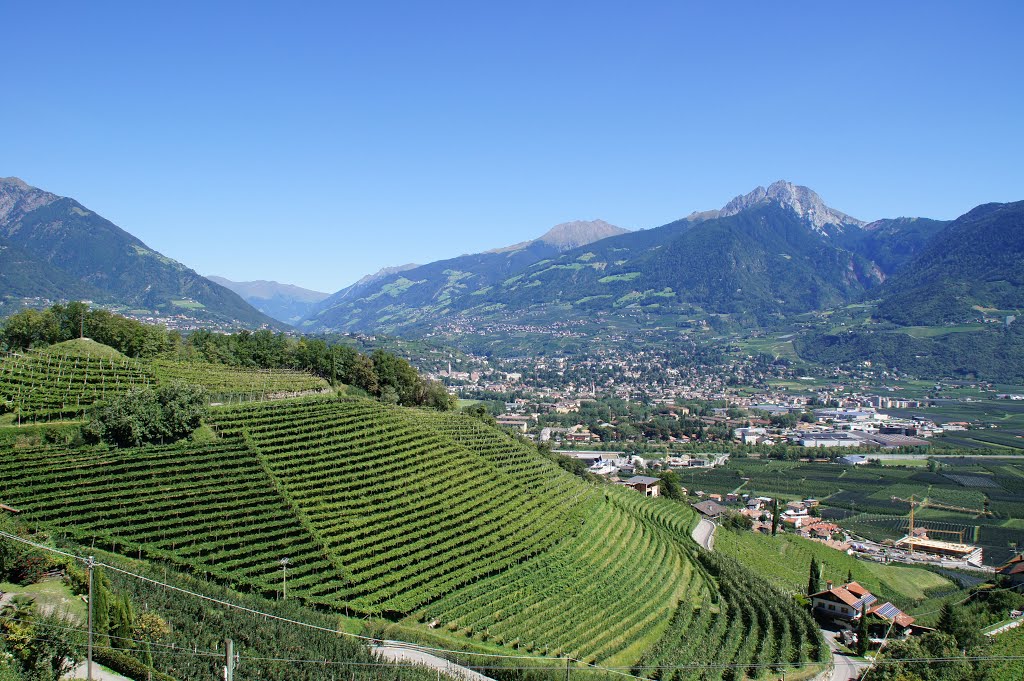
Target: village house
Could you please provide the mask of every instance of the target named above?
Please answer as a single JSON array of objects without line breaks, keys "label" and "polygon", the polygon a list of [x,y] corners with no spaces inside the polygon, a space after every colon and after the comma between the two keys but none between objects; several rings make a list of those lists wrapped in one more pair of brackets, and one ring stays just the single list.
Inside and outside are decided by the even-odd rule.
[{"label": "village house", "polygon": [[741,444],[748,445],[755,445],[767,435],[767,430],[762,427],[743,427],[734,430],[734,436]]},{"label": "village house", "polygon": [[830,581],[825,590],[810,595],[813,614],[818,618],[851,628],[864,616],[868,618],[868,633],[871,638],[880,639],[888,633],[889,637],[905,637],[915,633],[921,633],[932,630],[914,624],[915,619],[888,602],[881,603],[877,598],[857,582],[836,586]]},{"label": "village house", "polygon": [[624,481],[623,484],[636,490],[644,494],[649,497],[656,497],[660,496],[660,488],[659,490],[660,479],[646,476],[635,476]]},{"label": "village house", "polygon": [[726,507],[713,500],[706,500],[691,505],[693,508],[706,518],[711,520],[715,520],[719,518],[727,511]]},{"label": "village house", "polygon": [[1012,559],[998,570],[997,573],[1002,579],[1006,580],[1008,586],[1013,587],[1017,587],[1024,584],[1024,554],[1020,554]]}]

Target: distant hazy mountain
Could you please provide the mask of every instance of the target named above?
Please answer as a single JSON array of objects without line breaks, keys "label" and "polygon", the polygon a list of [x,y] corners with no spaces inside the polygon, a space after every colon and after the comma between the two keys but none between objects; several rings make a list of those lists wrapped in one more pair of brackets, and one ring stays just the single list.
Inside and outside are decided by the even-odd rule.
[{"label": "distant hazy mountain", "polygon": [[[570,249],[629,231],[600,220],[567,222],[557,225],[539,238],[478,254],[466,255],[425,265],[408,265],[381,270],[332,295],[320,303],[300,324],[304,329],[318,331],[379,329],[376,317],[382,313],[387,318],[388,310],[397,297],[403,310],[389,329],[397,328],[423,320],[440,310],[448,314],[447,303],[462,299],[462,294],[480,295],[531,264],[555,257]],[[469,303],[479,302],[481,298],[468,298]]]},{"label": "distant hazy mountain", "polygon": [[39,297],[54,299],[89,299],[131,307],[255,326],[277,323],[259,312],[234,293],[146,246],[143,242],[75,201],[30,186],[16,178],[0,178],[0,296]]},{"label": "distant hazy mountain", "polygon": [[328,297],[328,293],[319,292],[288,284],[282,284],[275,281],[260,280],[247,282],[236,282],[214,275],[207,275],[208,279],[233,291],[261,312],[279,321],[289,324],[294,324],[304,317],[312,308],[317,303]]},{"label": "distant hazy mountain", "polygon": [[[781,180],[736,197],[720,209],[694,213],[684,219],[653,229],[625,233],[602,222],[562,224],[540,239],[487,253],[434,263],[377,280],[367,287],[346,290],[328,299],[303,323],[318,329],[399,331],[416,329],[454,316],[496,313],[510,315],[539,306],[555,306],[566,319],[602,310],[613,312],[641,309],[655,312],[699,308],[712,313],[736,315],[751,323],[860,299],[898,269],[907,255],[892,256],[889,252],[916,253],[934,230],[931,221],[893,221],[869,231],[864,222],[830,207],[811,189]],[[890,254],[876,262],[867,252]]]},{"label": "distant hazy mountain", "polygon": [[598,219],[591,221],[573,221],[559,224],[553,227],[539,238],[510,246],[494,249],[487,253],[502,253],[520,250],[537,243],[542,243],[553,247],[559,251],[567,251],[612,236],[629,232],[629,230],[612,225],[602,220]]},{"label": "distant hazy mountain", "polygon": [[937,324],[962,321],[979,317],[978,308],[1015,312],[1024,309],[1024,201],[1004,204],[993,203],[979,206],[949,224],[931,239],[919,255],[887,283],[880,292],[884,297],[879,309],[880,316],[901,324]]}]

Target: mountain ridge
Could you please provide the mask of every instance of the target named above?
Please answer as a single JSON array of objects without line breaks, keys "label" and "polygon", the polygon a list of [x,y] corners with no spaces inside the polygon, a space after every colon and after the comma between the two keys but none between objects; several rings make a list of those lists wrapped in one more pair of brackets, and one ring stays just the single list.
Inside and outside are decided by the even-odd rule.
[{"label": "mountain ridge", "polygon": [[335,311],[347,309],[364,294],[380,299],[384,296],[392,297],[396,290],[406,291],[425,282],[426,287],[414,292],[425,300],[447,300],[466,287],[462,280],[474,277],[493,285],[520,269],[547,258],[556,257],[577,242],[593,243],[612,236],[630,232],[601,220],[588,221],[573,221],[556,225],[536,239],[475,254],[467,254],[422,265],[410,265],[388,268],[362,278],[354,284],[335,293],[317,305],[299,324],[303,328],[316,331],[337,329],[321,323],[322,318],[335,316]]},{"label": "mountain ridge", "polygon": [[[737,196],[719,210],[696,213],[666,225],[632,232],[620,231],[584,245],[525,254],[548,245],[536,240],[462,259],[479,258],[476,269],[458,268],[459,258],[432,263],[335,296],[302,323],[309,329],[398,332],[436,323],[441,319],[499,309],[506,316],[536,305],[570,306],[568,317],[596,310],[615,311],[626,307],[683,309],[696,304],[709,312],[754,314],[762,318],[784,312],[805,312],[818,306],[853,301],[884,281],[893,272],[857,252],[865,238],[865,222],[829,207],[816,193],[806,187],[782,180]],[[884,242],[900,231],[898,225],[876,237]],[[447,288],[440,278],[457,276]],[[494,260],[504,254],[510,260]]]},{"label": "mountain ridge", "polygon": [[2,178],[0,182],[0,244],[7,260],[17,263],[17,272],[0,278],[0,295],[70,300],[86,296],[103,303],[189,317],[253,326],[279,326],[278,322],[262,314],[233,292],[201,276],[181,263],[150,248],[138,238],[69,197],[63,197],[32,186],[18,178]]},{"label": "mountain ridge", "polygon": [[238,282],[214,275],[207,275],[206,278],[238,294],[247,302],[261,312],[283,323],[292,324],[299,321],[311,310],[313,306],[329,296],[329,293],[310,290],[293,284],[286,284],[270,280],[257,280],[245,282]]}]

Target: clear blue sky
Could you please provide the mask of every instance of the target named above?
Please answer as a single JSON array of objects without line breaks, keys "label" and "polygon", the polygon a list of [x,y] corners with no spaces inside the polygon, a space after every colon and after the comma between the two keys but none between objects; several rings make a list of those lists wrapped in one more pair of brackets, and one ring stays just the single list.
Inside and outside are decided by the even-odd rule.
[{"label": "clear blue sky", "polygon": [[258,3],[28,2],[5,4],[0,149],[0,173],[78,200],[198,272],[242,280],[268,278],[331,292],[382,266],[455,256],[534,238],[559,221],[599,218],[633,229],[657,226],[697,210],[719,207],[733,196],[781,178],[814,187],[831,206],[866,220],[908,214],[950,219],[983,202],[1024,200],[1024,2],[701,2],[473,2]]}]

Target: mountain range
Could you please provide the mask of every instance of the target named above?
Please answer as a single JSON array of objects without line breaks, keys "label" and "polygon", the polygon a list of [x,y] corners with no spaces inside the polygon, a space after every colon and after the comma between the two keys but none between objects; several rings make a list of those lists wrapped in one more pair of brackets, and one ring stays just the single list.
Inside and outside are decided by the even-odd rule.
[{"label": "mountain range", "polygon": [[0,179],[0,298],[42,298],[52,300],[87,299],[128,309],[164,315],[182,315],[251,327],[281,325],[255,309],[234,292],[201,276],[182,264],[153,250],[140,240],[72,199],[41,190],[13,177]]},{"label": "mountain range", "polygon": [[213,275],[207,275],[208,279],[236,293],[251,305],[261,312],[284,323],[293,324],[299,321],[309,313],[317,303],[327,298],[330,294],[311,290],[290,284],[284,284],[274,281],[260,280],[245,282],[237,282]]},{"label": "mountain range", "polygon": [[[539,239],[496,250],[383,273],[349,287],[321,301],[299,326],[305,330],[421,333],[451,320],[489,317],[510,320],[544,308],[566,321],[596,313],[626,314],[640,310],[656,315],[676,312],[730,317],[744,326],[764,326],[794,315],[881,297],[883,317],[904,324],[956,321],[978,316],[976,307],[1014,309],[1024,305],[1018,204],[982,206],[953,222],[920,218],[883,219],[869,223],[832,208],[808,187],[780,181],[736,197],[720,209],[703,211],[653,229],[626,232],[601,221],[560,225]],[[963,303],[938,314],[933,311],[957,287],[964,288]],[[583,234],[580,238],[556,238],[570,232]]]},{"label": "mountain range", "polygon": [[89,299],[130,310],[204,318],[250,327],[294,325],[306,332],[380,332],[415,336],[463,320],[496,320],[513,325],[526,318],[563,322],[613,316],[644,316],[648,323],[663,325],[690,318],[729,324],[730,328],[769,327],[803,314],[854,303],[871,302],[877,320],[904,326],[960,323],[995,314],[1016,315],[1024,306],[1024,202],[981,205],[952,222],[907,216],[866,222],[831,207],[811,189],[782,180],[737,196],[720,209],[697,212],[656,228],[629,231],[600,220],[563,222],[536,239],[431,263],[384,268],[331,295],[271,281],[235,282],[217,277],[207,278],[161,254],[75,200],[29,186],[16,178],[0,179],[0,298]]}]

